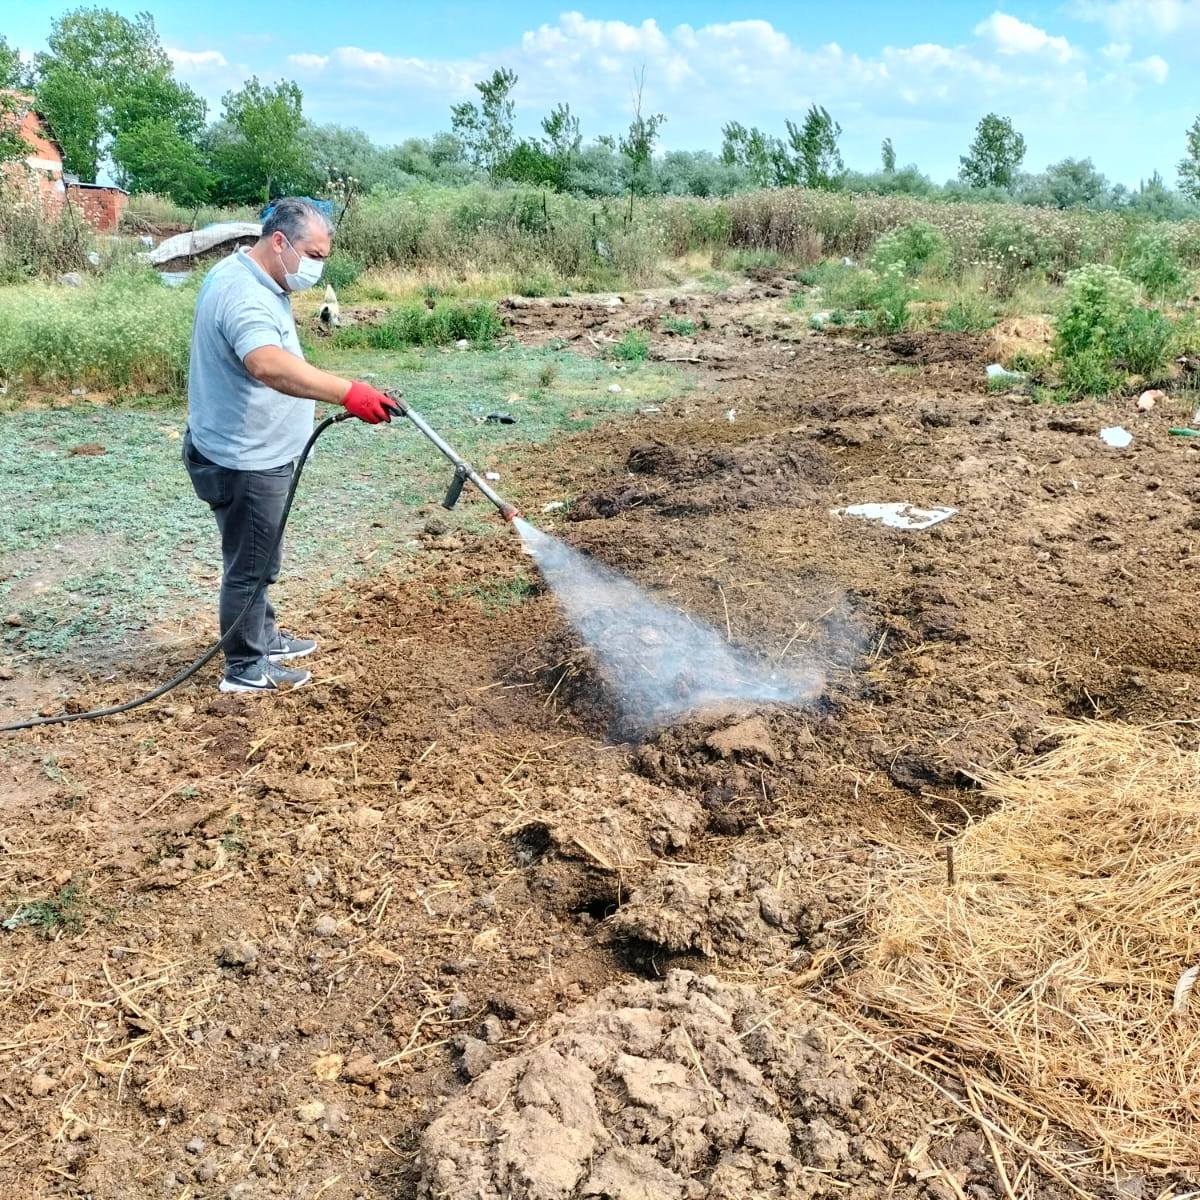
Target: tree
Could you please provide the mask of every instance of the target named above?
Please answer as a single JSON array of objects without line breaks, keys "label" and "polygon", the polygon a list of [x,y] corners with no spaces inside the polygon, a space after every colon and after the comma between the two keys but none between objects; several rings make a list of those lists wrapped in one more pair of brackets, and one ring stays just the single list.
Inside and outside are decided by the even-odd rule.
[{"label": "tree", "polygon": [[180,203],[198,205],[208,198],[214,182],[212,174],[204,164],[200,148],[195,143],[181,136],[176,125],[171,120],[142,120],[118,133],[112,144],[112,157],[118,168],[117,178],[130,192],[154,192],[166,195]]},{"label": "tree", "polygon": [[[38,107],[63,150],[65,169],[86,180],[94,180],[114,140],[146,122],[157,125],[153,140],[161,140],[165,126],[171,126],[178,141],[194,143],[204,125],[205,104],[194,92],[174,79],[169,58],[162,47],[152,17],[145,12],[130,20],[110,10],[81,8],[64,14],[53,23],[46,51],[36,57]],[[124,165],[117,161],[118,175],[125,173]],[[139,139],[126,137],[127,148]],[[177,145],[176,156],[186,153]]]},{"label": "tree", "polygon": [[643,115],[642,100],[645,77],[644,65],[639,74],[635,76],[634,115],[626,135],[619,140],[619,150],[628,162],[628,184],[630,200],[629,216],[632,220],[634,193],[645,195],[652,190],[653,149],[661,127],[666,119],[663,114]]},{"label": "tree", "polygon": [[495,179],[513,150],[514,105],[510,97],[519,77],[506,67],[494,71],[491,77],[474,85],[481,98],[479,105],[468,101],[452,106],[451,129],[462,143],[472,161]]},{"label": "tree", "polygon": [[764,133],[756,127],[747,128],[737,121],[724,125],[721,159],[728,166],[743,167],[756,187],[767,187],[781,183],[779,165],[787,157],[779,140]]},{"label": "tree", "polygon": [[1180,189],[1192,200],[1200,200],[1200,118],[1198,116],[1186,133],[1186,155],[1178,164],[1178,180]]},{"label": "tree", "polygon": [[228,92],[223,98],[223,120],[220,127],[211,131],[211,163],[217,178],[217,188],[221,198],[243,203],[268,202],[277,196],[308,189],[313,186],[312,171],[303,138],[302,91],[294,81],[280,80],[274,87],[265,86],[253,75],[239,92]]},{"label": "tree", "polygon": [[353,179],[357,189],[367,191],[376,186],[382,176],[382,152],[362,130],[330,124],[317,126],[305,121],[301,134],[301,139],[315,180],[320,184],[330,181],[346,182]]},{"label": "tree", "polygon": [[568,104],[560,103],[540,122],[544,133],[543,147],[554,166],[554,186],[559,190],[565,190],[580,152],[582,142],[579,118],[572,113]]},{"label": "tree", "polygon": [[1107,179],[1095,167],[1091,160],[1068,158],[1050,166],[1039,176],[1032,177],[1020,190],[1020,198],[1023,203],[1037,204],[1065,209],[1073,207],[1102,205],[1109,198],[1110,190]]},{"label": "tree", "polygon": [[804,188],[827,189],[835,186],[838,178],[844,173],[844,164],[837,144],[842,130],[824,107],[813,104],[806,115],[803,125],[798,128],[790,119],[786,124],[791,149],[794,155],[791,174]]},{"label": "tree", "polygon": [[30,72],[23,62],[18,49],[10,45],[4,36],[0,33],[0,89],[11,89],[24,90],[31,85]]},{"label": "tree", "polygon": [[1024,137],[1014,129],[1011,120],[989,112],[978,124],[974,140],[966,156],[960,157],[960,178],[969,186],[975,188],[995,187],[1005,189],[1010,188],[1025,154],[1026,146]]},{"label": "tree", "polygon": [[890,137],[883,139],[881,150],[882,164],[882,168],[885,174],[894,174],[896,167],[896,155],[892,141]]}]

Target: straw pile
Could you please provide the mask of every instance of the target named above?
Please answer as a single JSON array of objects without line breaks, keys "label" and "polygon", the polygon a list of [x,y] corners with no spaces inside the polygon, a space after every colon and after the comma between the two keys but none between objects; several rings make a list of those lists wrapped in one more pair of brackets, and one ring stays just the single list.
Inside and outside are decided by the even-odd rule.
[{"label": "straw pile", "polygon": [[889,887],[876,908],[861,970],[848,982],[855,1000],[882,1015],[911,1049],[963,1078],[969,1098],[987,1093],[1028,1117],[1056,1122],[1076,1149],[1075,1165],[1155,1169],[1194,1168],[1200,1161],[1200,987],[1194,987],[1200,955],[1200,754],[1179,749],[1163,733],[1097,724],[1062,724],[1057,748],[1017,775],[980,780],[1000,807],[960,835],[952,846],[953,884],[946,859],[932,854]]}]

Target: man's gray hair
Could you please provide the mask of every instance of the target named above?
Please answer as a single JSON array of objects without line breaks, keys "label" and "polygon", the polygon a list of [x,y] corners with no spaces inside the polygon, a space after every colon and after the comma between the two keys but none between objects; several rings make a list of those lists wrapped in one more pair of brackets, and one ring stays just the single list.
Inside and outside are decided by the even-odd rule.
[{"label": "man's gray hair", "polygon": [[299,197],[283,197],[272,202],[267,217],[262,226],[261,237],[266,238],[278,231],[282,233],[293,246],[308,233],[310,223],[314,223],[332,233],[332,225],[326,215],[309,200]]}]

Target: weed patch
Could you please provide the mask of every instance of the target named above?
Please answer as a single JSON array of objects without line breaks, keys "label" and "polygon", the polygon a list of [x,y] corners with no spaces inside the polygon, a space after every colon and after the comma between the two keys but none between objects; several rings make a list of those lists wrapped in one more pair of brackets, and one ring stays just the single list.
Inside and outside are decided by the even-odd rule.
[{"label": "weed patch", "polygon": [[48,936],[60,930],[68,933],[77,932],[81,927],[86,904],[86,897],[80,884],[73,882],[67,884],[51,897],[23,902],[0,925],[5,931],[13,931],[25,927],[36,928]]},{"label": "weed patch", "polygon": [[636,330],[630,330],[624,334],[622,338],[608,348],[607,352],[609,357],[616,360],[630,363],[643,362],[649,357],[649,340],[643,332]]}]

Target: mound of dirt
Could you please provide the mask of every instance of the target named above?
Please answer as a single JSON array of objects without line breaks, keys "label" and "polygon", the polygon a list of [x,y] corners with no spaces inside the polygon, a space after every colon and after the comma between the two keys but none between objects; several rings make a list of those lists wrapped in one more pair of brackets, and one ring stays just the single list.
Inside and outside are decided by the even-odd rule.
[{"label": "mound of dirt", "polygon": [[860,1176],[878,1149],[858,1134],[863,1085],[849,1066],[829,1053],[819,1031],[775,1014],[753,990],[676,970],[663,981],[610,988],[549,1023],[544,1042],[488,1069],[430,1125],[422,1140],[419,1196],[567,1200],[594,1196],[622,1200],[697,1200],[709,1198],[825,1196],[831,1172],[843,1178]]}]

